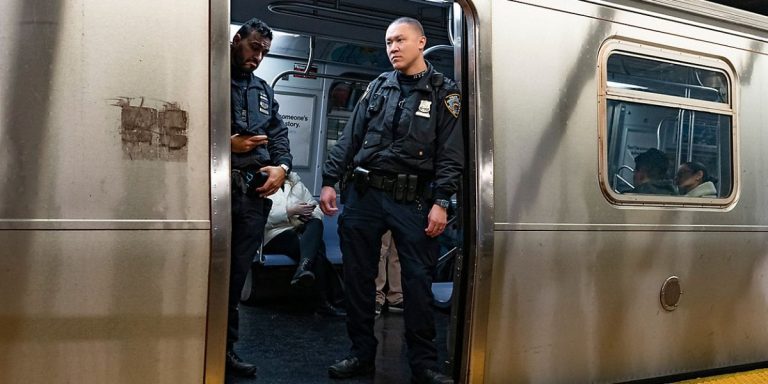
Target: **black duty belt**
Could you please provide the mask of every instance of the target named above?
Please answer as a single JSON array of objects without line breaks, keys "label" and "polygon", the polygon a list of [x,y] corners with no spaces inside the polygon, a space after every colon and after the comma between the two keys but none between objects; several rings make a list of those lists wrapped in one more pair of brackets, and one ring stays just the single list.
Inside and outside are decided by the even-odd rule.
[{"label": "black duty belt", "polygon": [[358,191],[363,192],[368,188],[372,188],[384,191],[390,195],[396,201],[413,202],[419,197],[429,198],[428,194],[432,191],[429,187],[429,180],[422,176],[410,174],[383,174],[368,170],[358,166],[352,173],[352,177],[354,184]]}]

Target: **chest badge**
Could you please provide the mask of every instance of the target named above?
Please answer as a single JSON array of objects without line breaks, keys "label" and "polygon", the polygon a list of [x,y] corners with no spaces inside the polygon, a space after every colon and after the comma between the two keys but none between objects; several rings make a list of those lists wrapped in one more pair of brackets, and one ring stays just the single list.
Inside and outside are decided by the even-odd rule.
[{"label": "chest badge", "polygon": [[418,109],[415,113],[415,115],[427,118],[431,117],[430,116],[430,111],[432,102],[428,100],[421,100]]},{"label": "chest badge", "polygon": [[269,100],[266,94],[264,93],[260,93],[259,109],[260,113],[264,114],[269,115]]}]

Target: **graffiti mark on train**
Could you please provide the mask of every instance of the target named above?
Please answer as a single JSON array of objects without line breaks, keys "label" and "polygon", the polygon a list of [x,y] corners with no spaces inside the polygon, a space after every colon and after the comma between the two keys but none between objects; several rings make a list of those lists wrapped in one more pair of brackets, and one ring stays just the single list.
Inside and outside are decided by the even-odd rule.
[{"label": "graffiti mark on train", "polygon": [[134,160],[186,161],[187,157],[188,129],[188,112],[180,108],[179,103],[157,100],[153,100],[142,97],[120,97],[113,100],[113,105],[121,108],[121,123],[119,128],[124,158]]}]

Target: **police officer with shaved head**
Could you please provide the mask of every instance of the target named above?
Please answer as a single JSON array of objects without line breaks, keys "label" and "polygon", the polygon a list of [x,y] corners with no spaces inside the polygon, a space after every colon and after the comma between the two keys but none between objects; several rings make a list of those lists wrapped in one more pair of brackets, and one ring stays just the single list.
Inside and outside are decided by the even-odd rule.
[{"label": "police officer with shaved head", "polygon": [[390,24],[385,35],[388,56],[395,71],[383,73],[370,84],[362,96],[323,168],[323,186],[320,199],[321,209],[330,216],[337,212],[335,184],[340,181],[345,207],[339,218],[339,227],[348,310],[347,328],[352,344],[349,356],[328,367],[332,379],[374,375],[377,340],[374,334],[376,279],[382,235],[389,229],[400,252],[404,301],[405,338],[414,383],[453,383],[452,379],[438,371],[435,324],[431,307],[431,285],[439,251],[438,237],[445,229],[450,198],[456,192],[463,169],[463,134],[459,116],[461,99],[457,85],[435,69],[423,57],[426,40],[421,24],[413,18],[400,18]]}]

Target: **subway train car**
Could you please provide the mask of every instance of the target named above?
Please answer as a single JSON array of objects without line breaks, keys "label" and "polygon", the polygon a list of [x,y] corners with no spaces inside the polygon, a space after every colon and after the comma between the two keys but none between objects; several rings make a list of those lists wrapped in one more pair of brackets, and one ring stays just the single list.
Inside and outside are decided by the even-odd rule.
[{"label": "subway train car", "polygon": [[[0,3],[0,174],[4,180],[0,205],[0,383],[223,383],[230,226],[229,41],[238,24],[257,15],[278,31],[272,54],[257,73],[275,85],[284,118],[289,125],[296,170],[314,193],[319,193],[321,164],[366,82],[390,66],[382,55],[384,28],[397,16],[417,17],[425,24],[433,62],[462,86],[467,165],[460,193],[455,198],[458,241],[454,254],[446,360],[459,383],[605,383],[656,380],[768,363],[768,230],[765,153],[768,127],[768,16],[702,0],[328,0],[210,1],[138,0],[123,4],[95,0],[9,1]],[[699,163],[712,182],[708,194],[693,195],[683,181],[697,174],[689,163]],[[642,189],[654,153],[657,184],[653,190]]]}]

